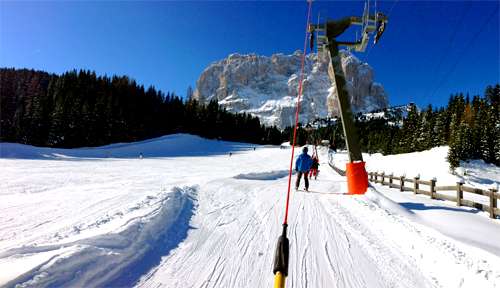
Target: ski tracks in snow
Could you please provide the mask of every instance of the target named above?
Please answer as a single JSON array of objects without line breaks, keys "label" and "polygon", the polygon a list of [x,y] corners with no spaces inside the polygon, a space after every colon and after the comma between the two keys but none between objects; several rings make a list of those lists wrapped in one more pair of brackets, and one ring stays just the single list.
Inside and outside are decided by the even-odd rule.
[{"label": "ski tracks in snow", "polygon": [[342,209],[351,209],[355,207],[358,214],[357,221],[361,220],[382,240],[399,251],[413,263],[421,269],[434,286],[441,287],[498,287],[500,283],[500,260],[492,254],[483,250],[456,241],[430,228],[420,224],[400,215],[394,214],[364,197],[349,199],[352,201],[343,201]]},{"label": "ski tracks in snow", "polygon": [[335,195],[320,195],[309,193],[301,193],[300,198],[295,200],[302,202],[298,209],[297,222],[291,229],[294,237],[291,241],[291,257],[294,264],[289,280],[291,287],[424,287],[429,286],[425,280],[425,276],[413,265],[403,257],[397,255],[399,251],[388,245],[371,232],[370,228],[356,220],[356,215],[352,215],[350,211],[343,209],[340,203],[351,196]]},{"label": "ski tracks in snow", "polygon": [[149,196],[143,201],[136,204],[130,212],[149,205],[156,206],[148,213],[140,217],[129,219],[121,231],[114,233],[108,233],[67,243],[49,245],[29,246],[7,250],[0,254],[0,259],[7,262],[13,258],[27,257],[39,253],[50,253],[50,257],[39,265],[10,281],[5,283],[5,287],[56,287],[60,286],[73,287],[125,287],[133,285],[143,274],[159,264],[162,256],[166,255],[184,239],[189,228],[189,221],[196,205],[197,187],[174,187],[171,192],[165,193],[156,197]]},{"label": "ski tracks in snow", "polygon": [[271,187],[260,184],[256,181],[245,180],[241,182],[234,179],[225,179],[211,182],[200,189],[199,198],[199,207],[191,223],[192,228],[187,239],[176,249],[169,256],[165,257],[161,265],[143,278],[139,286],[148,287],[162,286],[171,287],[260,287],[269,276],[270,266],[275,239],[268,236],[273,235],[271,226],[265,223],[279,222],[277,210],[279,197],[274,197],[274,201],[267,202],[262,200],[262,195],[279,193]]},{"label": "ski tracks in snow", "polygon": [[[68,187],[54,187],[42,193],[30,194],[15,193],[6,195],[5,215],[0,222],[2,227],[0,265],[11,269],[6,286],[93,286],[188,287],[200,288],[221,287],[273,287],[272,264],[277,237],[281,234],[288,172],[281,169],[290,151],[271,148],[248,153],[192,158],[141,160],[144,173],[137,173],[138,161],[86,162],[85,171],[78,167]],[[500,259],[487,252],[456,241],[414,220],[411,215],[403,215],[386,207],[384,202],[369,196],[348,196],[341,193],[345,191],[345,178],[333,173],[324,162],[318,181],[311,181],[311,192],[292,191],[289,216],[290,262],[287,288],[357,287],[500,287]],[[97,182],[95,173],[85,172],[105,165],[111,165]],[[123,173],[123,167],[128,167],[127,178],[109,184],[109,177]],[[90,186],[72,185],[91,178]],[[43,178],[35,175],[23,182],[30,183]],[[13,218],[20,205],[23,217]],[[25,186],[29,188],[45,187],[46,183]],[[63,170],[74,162],[59,163]],[[23,264],[19,270],[11,263]],[[195,183],[200,186],[178,187]],[[15,162],[23,167],[29,163]],[[24,231],[15,230],[21,224]],[[108,183],[96,186],[93,182]],[[22,261],[38,257],[35,261]],[[123,189],[133,184],[133,189]]]},{"label": "ski tracks in snow", "polygon": [[[239,177],[212,181],[199,190],[199,206],[191,223],[193,227],[185,241],[169,255],[165,257],[159,266],[142,278],[138,287],[194,287],[198,288],[219,287],[271,287],[273,282],[272,263],[276,241],[281,232],[281,225],[286,177],[270,185],[267,181],[250,180]],[[352,211],[341,206],[344,201],[351,201],[352,205],[365,206],[349,196],[299,192],[292,194],[288,235],[291,247],[289,274],[286,287],[429,287],[434,286],[417,267],[411,258],[406,257],[398,248],[380,237],[368,226],[373,223],[365,223],[357,220],[356,209]],[[332,181],[313,182],[317,189],[339,189],[343,179]]]},{"label": "ski tracks in snow", "polygon": [[[487,253],[471,247],[465,246],[407,218],[390,212],[375,203],[367,197],[328,193],[341,191],[345,179],[323,170],[321,181],[312,181],[311,185],[317,193],[292,192],[288,233],[290,241],[290,264],[286,287],[489,287],[498,282],[500,273],[495,268],[499,260]],[[161,264],[141,279],[137,286],[144,287],[193,287],[198,288],[221,287],[271,287],[273,283],[272,264],[277,237],[280,236],[287,177],[270,182],[268,177],[240,177],[223,178],[209,182],[199,190],[199,206],[190,224],[193,228],[181,244],[162,260]],[[249,175],[271,175],[275,172],[262,172]]]}]

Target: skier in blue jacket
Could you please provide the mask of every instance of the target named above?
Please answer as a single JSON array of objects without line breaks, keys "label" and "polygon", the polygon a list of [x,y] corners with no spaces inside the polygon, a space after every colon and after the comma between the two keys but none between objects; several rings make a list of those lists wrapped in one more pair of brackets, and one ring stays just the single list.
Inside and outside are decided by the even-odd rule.
[{"label": "skier in blue jacket", "polygon": [[304,147],[302,151],[303,151],[301,155],[299,155],[296,161],[295,169],[297,173],[297,177],[295,185],[296,190],[298,190],[302,176],[304,175],[305,186],[305,190],[308,191],[309,185],[308,177],[308,173],[311,168],[313,161],[311,157],[307,154],[309,148],[305,147]]}]

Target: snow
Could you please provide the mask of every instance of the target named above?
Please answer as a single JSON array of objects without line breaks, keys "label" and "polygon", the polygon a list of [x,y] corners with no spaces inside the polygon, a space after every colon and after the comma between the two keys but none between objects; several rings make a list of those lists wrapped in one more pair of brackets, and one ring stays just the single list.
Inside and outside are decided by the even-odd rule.
[{"label": "snow", "polygon": [[[491,189],[498,189],[500,182],[500,168],[492,164],[487,164],[480,160],[475,160],[467,162],[461,162],[461,166],[455,170],[458,173],[451,173],[448,162],[446,160],[448,152],[448,146],[441,146],[425,151],[394,155],[389,155],[385,156],[379,153],[373,154],[363,154],[367,171],[373,172],[386,173],[387,176],[392,173],[396,176],[404,176],[407,178],[413,178],[420,175],[420,179],[428,181],[436,177],[436,186],[454,186],[458,182],[462,182],[467,186],[486,190]],[[464,199],[470,200],[479,203],[489,205],[489,201],[488,197],[464,192]],[[334,162],[337,167],[344,168],[348,158],[344,150],[334,156]],[[456,191],[439,191],[439,193],[455,197]],[[426,190],[429,188],[424,186]]]},{"label": "snow", "polygon": [[362,115],[366,117],[366,120],[379,119],[384,119],[386,113],[382,111],[382,112],[365,113]]},{"label": "snow", "polygon": [[459,170],[459,175],[463,180],[465,184],[470,185],[474,185],[479,187],[488,188],[493,188],[499,190],[498,187],[500,183],[500,167],[493,164],[488,164],[481,160],[473,160],[468,162],[461,162],[461,166]]},{"label": "snow", "polygon": [[[160,202],[159,209],[153,210],[122,230],[94,236],[71,242],[65,242],[49,245],[35,245],[12,249],[0,254],[0,258],[7,258],[12,256],[29,258],[30,256],[53,251],[58,252],[45,255],[45,259],[36,259],[37,262],[45,260],[42,264],[22,276],[24,284],[31,286],[76,286],[80,287],[91,286],[131,286],[137,277],[148,271],[150,267],[160,262],[161,256],[176,246],[181,239],[185,238],[189,221],[194,205],[189,193],[195,195],[196,189],[187,187],[183,189],[175,189],[160,199],[153,197],[147,199]],[[8,270],[10,264],[7,260],[1,270]],[[73,249],[70,253],[65,252],[69,246]],[[8,287],[14,283],[6,283]]]},{"label": "snow", "polygon": [[[396,204],[397,209],[392,205],[380,204],[385,208],[391,212],[409,217],[414,221],[430,227],[434,228],[442,233],[467,244],[481,248],[490,252],[500,257],[500,246],[498,242],[500,238],[500,224],[498,220],[492,220],[488,218],[488,214],[472,208],[462,207],[456,207],[454,203],[443,201],[431,200],[429,196],[415,195],[409,192],[402,193],[395,189],[391,189],[386,186],[374,183],[374,187],[379,191],[377,195],[383,195],[384,199],[388,199],[390,203]],[[407,211],[401,212],[401,207]]]},{"label": "snow", "polygon": [[[276,241],[281,231],[291,151],[277,146],[257,146],[248,144],[209,140],[185,134],[177,134],[141,142],[117,144],[94,148],[68,149],[49,149],[9,143],[0,143],[0,267],[0,286],[41,287],[53,286],[104,287],[271,287],[273,280],[271,267]],[[365,195],[355,196],[346,195],[346,180],[328,167],[326,149],[319,149],[321,166],[318,180],[311,180],[310,193],[292,191],[288,233],[291,251],[287,287],[498,287],[500,283],[500,242],[500,224],[473,209],[463,208],[375,184]],[[469,181],[476,181],[481,174],[479,170],[490,166],[471,163]],[[394,156],[392,167],[403,169],[405,162]],[[439,170],[441,160],[436,158],[432,169]],[[481,185],[490,185],[483,179]]]},{"label": "snow", "polygon": [[[429,196],[423,195],[415,195],[411,192],[401,192],[397,189],[379,184],[372,184],[378,190],[376,198],[373,193],[366,193],[369,198],[394,213],[409,216],[415,221],[434,228],[439,231],[456,239],[489,251],[500,257],[500,245],[498,241],[500,237],[500,222],[488,218],[490,214],[472,208],[464,207],[457,207],[455,202],[436,200],[431,200]],[[380,154],[363,155],[368,171],[376,171],[388,173],[393,173],[397,176],[404,175],[411,178],[419,174],[423,180],[429,180],[435,177],[438,179],[436,186],[451,186],[460,181],[464,181],[467,186],[484,189],[496,188],[500,182],[500,168],[494,165],[487,164],[482,161],[475,160],[468,163],[462,162],[461,170],[467,170],[466,176],[456,175],[451,174],[446,158],[449,147],[443,146],[420,152],[384,156]],[[464,198],[489,205],[489,197],[482,196],[464,192]],[[348,156],[343,152],[333,155],[333,162],[339,167],[343,168]],[[456,192],[439,191],[439,193],[456,197]],[[400,211],[402,207],[411,214]],[[463,232],[464,226],[467,227],[468,233]],[[499,225],[490,225],[494,222]]]},{"label": "snow", "polygon": [[[477,188],[485,189],[496,188],[500,183],[500,168],[492,164],[487,164],[480,160],[474,160],[467,163],[462,161],[457,175],[450,173],[449,163],[446,160],[448,152],[448,146],[440,146],[426,151],[384,156],[380,153],[372,154],[363,154],[367,170],[383,172],[387,174],[394,173],[395,176],[405,175],[412,178],[420,174],[420,179],[429,180],[436,177],[438,186],[442,186],[455,185],[456,182],[463,181],[467,185]],[[340,153],[335,161],[339,165],[343,166],[346,161],[347,157],[345,153]],[[464,176],[464,170],[466,175]]]},{"label": "snow", "polygon": [[146,157],[167,157],[190,156],[205,156],[229,153],[229,151],[239,151],[249,149],[253,149],[254,145],[232,142],[231,143],[214,141],[207,141],[199,137],[186,134],[175,134],[138,142],[130,143],[122,143],[114,144],[98,147],[74,149],[64,149],[44,148],[12,143],[0,143],[0,158],[27,159],[50,159],[91,158],[138,158],[141,152]]}]

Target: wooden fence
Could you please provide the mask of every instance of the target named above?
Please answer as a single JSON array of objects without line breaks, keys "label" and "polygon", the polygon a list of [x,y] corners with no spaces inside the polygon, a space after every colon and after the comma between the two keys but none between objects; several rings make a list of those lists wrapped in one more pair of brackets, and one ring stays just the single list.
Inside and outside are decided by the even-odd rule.
[{"label": "wooden fence", "polygon": [[[498,199],[500,199],[500,195],[496,189],[483,190],[466,186],[461,182],[457,182],[456,185],[444,186],[436,186],[437,180],[436,178],[426,181],[427,180],[421,180],[419,176],[412,178],[407,178],[404,176],[394,176],[393,174],[389,174],[374,172],[368,172],[370,182],[379,183],[383,185],[387,185],[391,188],[398,188],[401,192],[410,191],[416,194],[423,194],[431,197],[431,199],[435,199],[446,200],[456,202],[457,206],[465,206],[475,208],[484,211],[489,212],[490,218],[494,219],[498,216],[500,216],[500,210],[497,206]],[[489,205],[475,202],[464,198],[464,192],[484,196],[489,198]],[[345,176],[345,171],[337,167],[331,162],[329,162],[330,167],[343,176]],[[449,191],[456,192],[456,196],[452,196],[440,193],[442,191]],[[427,186],[429,190],[424,190],[421,185]]]},{"label": "wooden fence", "polygon": [[[492,189],[486,190],[469,187],[464,185],[464,183],[458,182],[454,185],[446,186],[436,186],[437,180],[436,178],[427,181],[425,180],[421,180],[419,176],[411,178],[407,178],[404,176],[395,176],[392,174],[386,175],[383,171],[382,173],[374,172],[368,172],[370,182],[378,183],[389,186],[391,188],[398,188],[401,192],[410,191],[416,194],[423,194],[428,196],[432,199],[446,200],[456,202],[457,206],[465,206],[475,208],[484,211],[489,212],[490,218],[496,218],[496,216],[500,216],[500,210],[497,206],[497,200],[500,199],[500,195],[496,189]],[[464,192],[484,196],[489,198],[489,205],[475,202],[463,198]],[[456,192],[456,196],[454,196],[438,193],[442,191],[449,191]],[[428,188],[428,190],[423,189],[422,185]]]}]

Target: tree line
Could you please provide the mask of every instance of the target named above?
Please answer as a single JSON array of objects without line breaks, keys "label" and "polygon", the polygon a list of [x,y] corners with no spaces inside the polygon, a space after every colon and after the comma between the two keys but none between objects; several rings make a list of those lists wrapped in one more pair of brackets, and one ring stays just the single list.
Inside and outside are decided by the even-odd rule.
[{"label": "tree line", "polygon": [[0,141],[11,142],[41,146],[69,148],[87,146],[98,146],[112,143],[136,141],[173,133],[191,133],[207,138],[265,144],[280,144],[283,137],[281,131],[275,127],[265,127],[261,125],[259,119],[248,114],[233,114],[220,107],[215,101],[205,105],[193,99],[184,100],[173,93],[164,93],[152,87],[145,88],[126,76],[97,76],[95,72],[83,70],[79,71],[73,70],[60,75],[25,69],[11,69],[1,68],[0,73]]},{"label": "tree line", "polygon": [[[40,71],[0,68],[0,141],[20,143],[41,146],[69,148],[87,146],[98,146],[112,143],[136,141],[173,133],[189,133],[208,138],[263,144],[278,144],[293,139],[293,128],[289,127],[281,131],[275,127],[263,127],[258,118],[247,114],[233,114],[220,107],[215,100],[205,105],[190,97],[186,101],[171,92],[165,94],[152,87],[145,88],[126,76],[98,76],[92,71],[69,71],[59,76]],[[500,120],[499,111],[500,83],[486,88],[483,96],[470,97],[462,93],[451,95],[446,107],[435,108],[430,105],[421,111],[414,105],[409,105],[407,109],[383,109],[383,117],[367,117],[368,114],[358,114],[355,121],[362,151],[370,153],[395,154],[421,151],[443,145],[450,145],[448,160],[452,168],[458,167],[460,160],[480,159],[500,166]],[[333,124],[315,129],[300,126],[297,132],[297,145],[314,144],[326,138],[338,148],[345,148],[341,122],[338,118]],[[188,88],[188,94],[192,94],[192,89]]]},{"label": "tree line", "polygon": [[[383,117],[368,118],[366,114],[357,114],[355,122],[362,151],[369,153],[395,154],[421,151],[444,145],[449,145],[448,161],[451,168],[458,167],[461,160],[480,159],[500,166],[500,117],[499,112],[500,84],[485,88],[484,96],[477,96],[471,97],[462,93],[451,95],[446,107],[435,108],[431,105],[420,111],[416,105],[409,105],[406,111],[401,110],[383,109]],[[337,119],[335,124],[315,129],[299,128],[297,134],[298,144],[315,143],[322,139],[327,139],[339,148],[345,148],[341,120]],[[285,129],[291,139],[293,133],[293,129]]]}]

